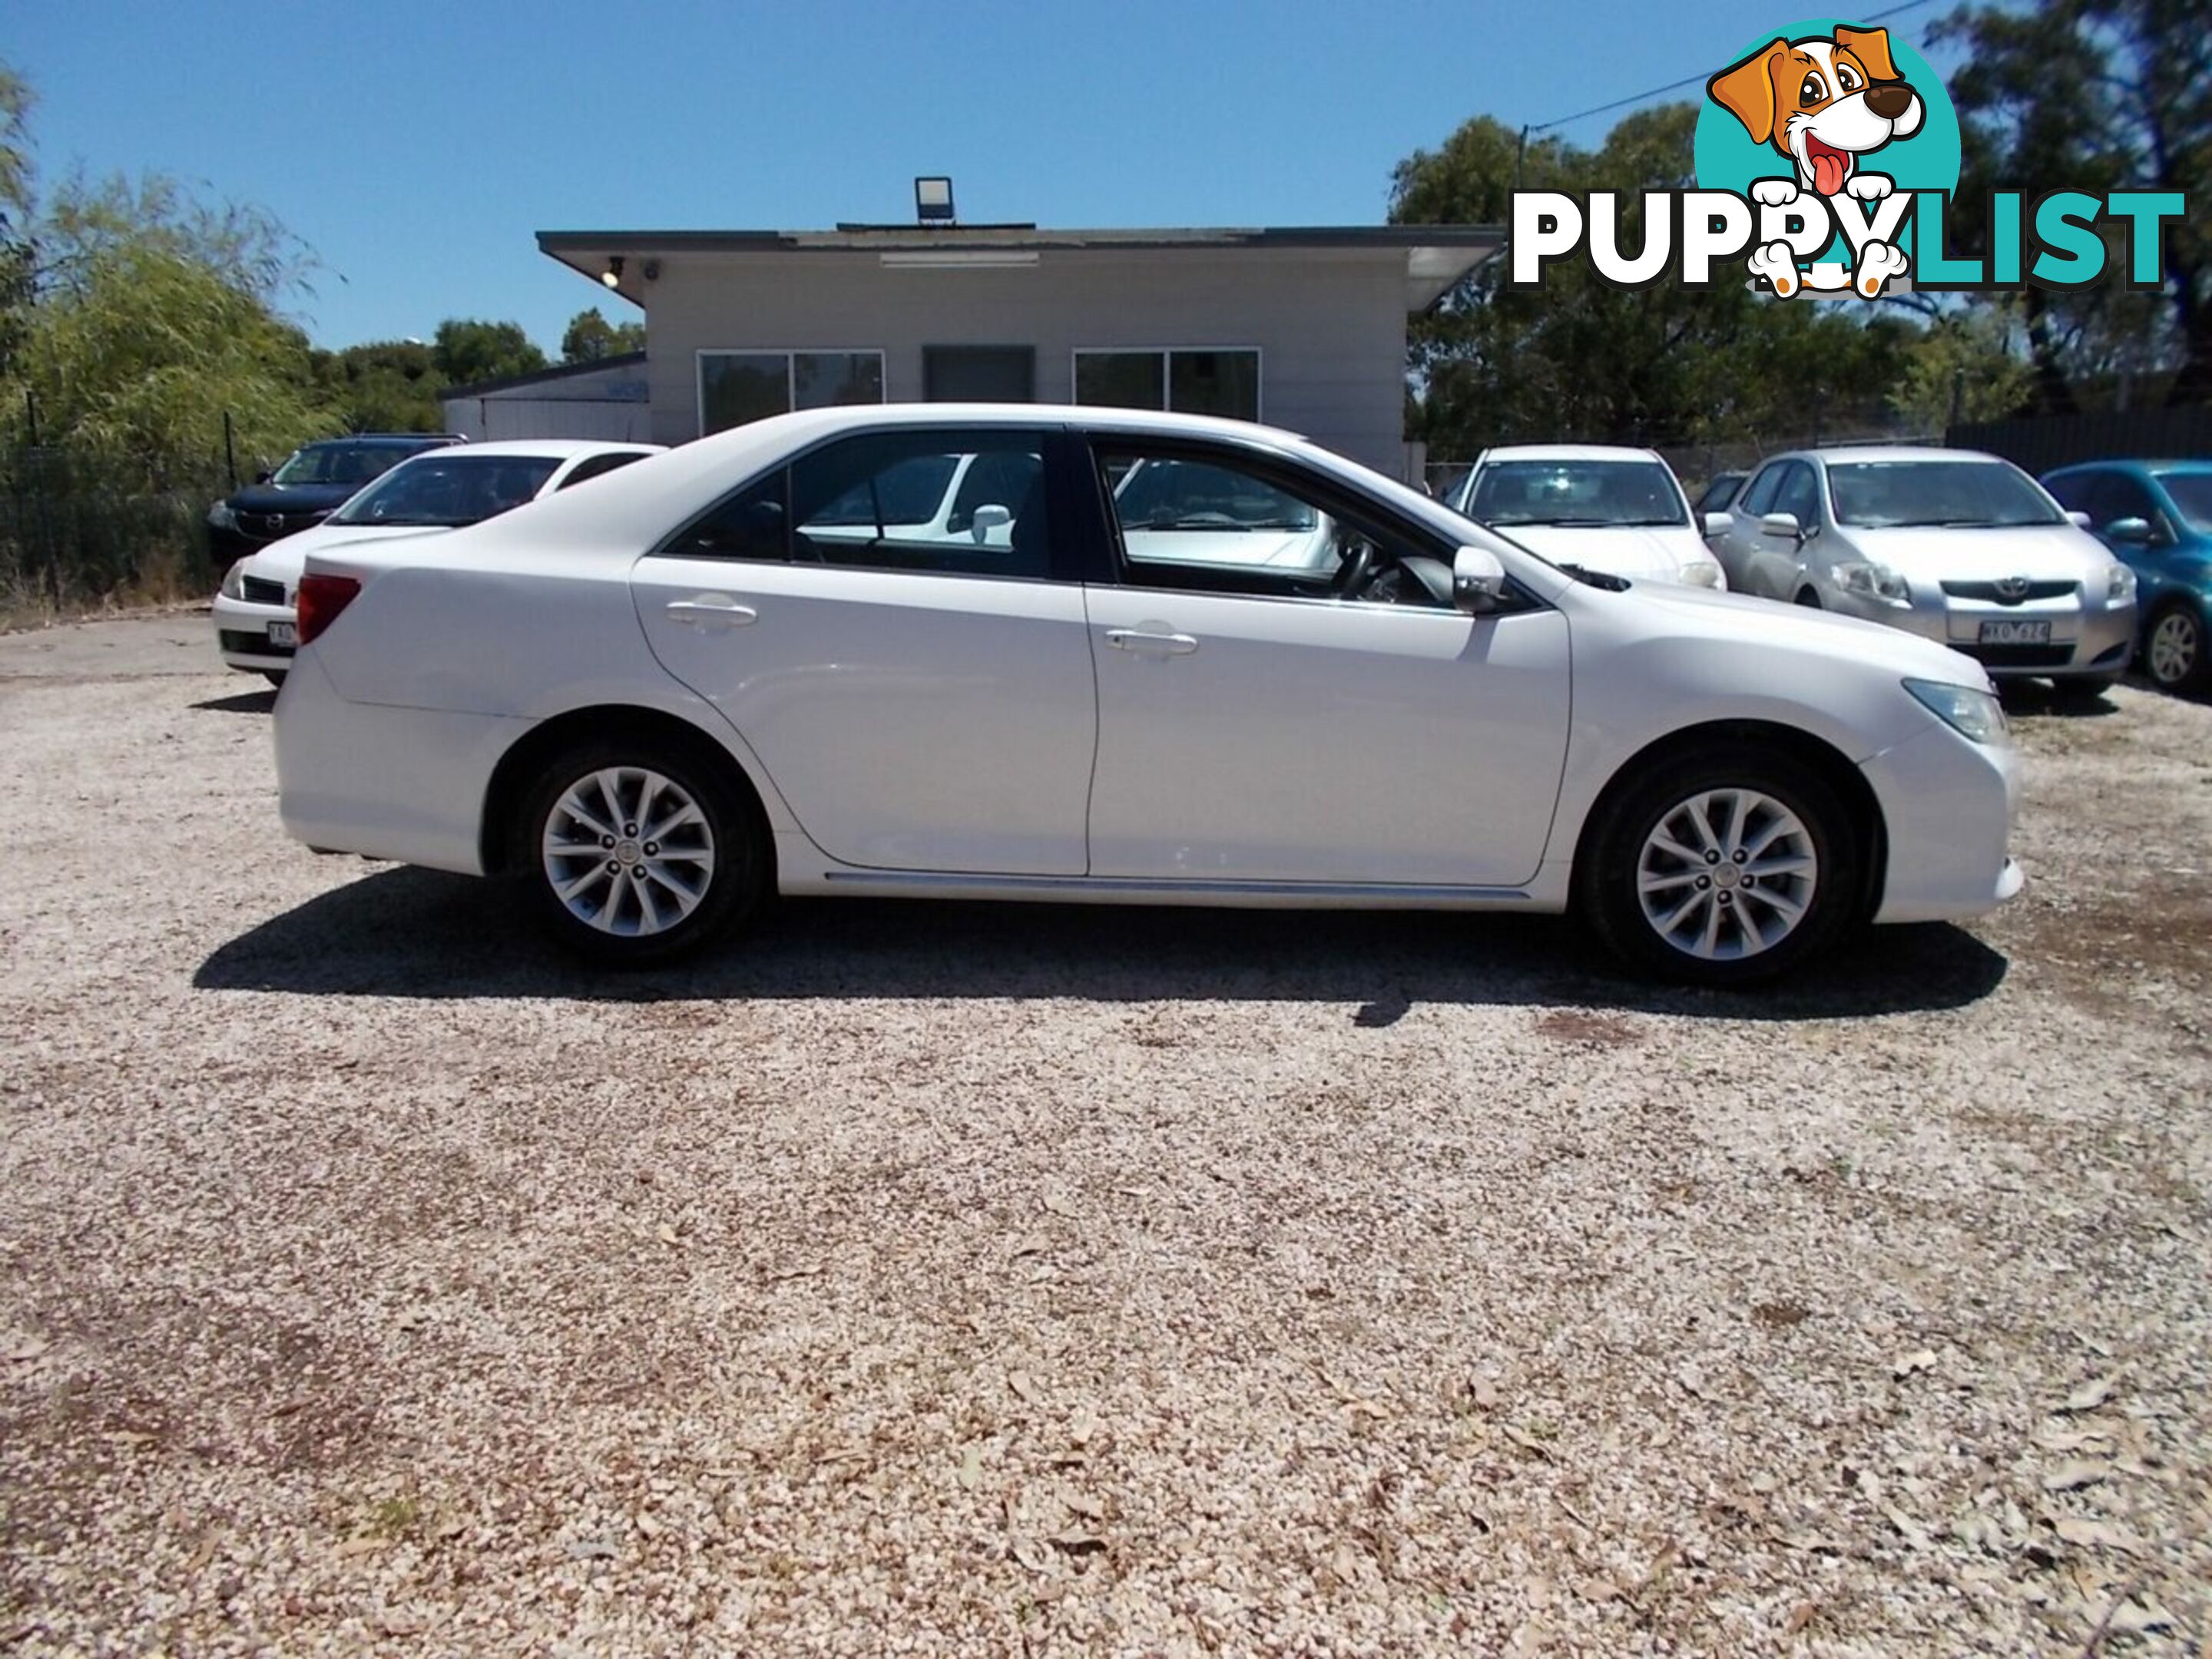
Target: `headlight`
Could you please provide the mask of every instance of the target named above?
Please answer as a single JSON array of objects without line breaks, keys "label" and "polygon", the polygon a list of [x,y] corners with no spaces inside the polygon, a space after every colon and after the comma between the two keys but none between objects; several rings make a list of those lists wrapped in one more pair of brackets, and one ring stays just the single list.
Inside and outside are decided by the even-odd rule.
[{"label": "headlight", "polygon": [[232,599],[242,599],[242,586],[245,560],[241,559],[231,564],[222,579],[219,590],[222,596]]},{"label": "headlight", "polygon": [[1725,586],[1722,568],[1717,562],[1709,560],[1695,560],[1686,562],[1681,568],[1679,578],[1683,583],[1711,588],[1720,588]]},{"label": "headlight", "polygon": [[1833,574],[1838,583],[1844,591],[1896,603],[1909,603],[1911,592],[1905,579],[1889,568],[1874,562],[1855,562],[1836,565]]},{"label": "headlight", "polygon": [[1912,696],[1948,725],[1976,743],[1994,745],[2008,741],[2008,727],[1998,697],[1982,689],[1908,678],[1901,684]]},{"label": "headlight", "polygon": [[206,517],[206,522],[213,528],[227,531],[236,530],[236,516],[227,502],[219,501],[211,507]]},{"label": "headlight", "polygon": [[2110,567],[2106,574],[2106,601],[2112,605],[2132,603],[2136,599],[2137,582],[2136,573],[2127,565],[2116,562]]}]

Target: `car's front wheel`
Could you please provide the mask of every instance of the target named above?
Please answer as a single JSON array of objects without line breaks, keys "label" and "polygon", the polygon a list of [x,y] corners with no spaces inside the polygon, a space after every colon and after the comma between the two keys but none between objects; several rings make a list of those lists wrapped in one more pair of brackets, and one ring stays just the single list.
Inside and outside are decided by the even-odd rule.
[{"label": "car's front wheel", "polygon": [[1842,799],[1815,768],[1784,751],[1716,745],[1667,757],[1646,766],[1613,796],[1595,827],[1577,881],[1578,906],[1601,940],[1626,963],[1649,975],[1701,985],[1727,987],[1753,984],[1784,974],[1829,945],[1853,921],[1861,885],[1861,836]]},{"label": "car's front wheel", "polygon": [[526,886],[532,908],[560,944],[594,959],[616,965],[642,965],[678,956],[749,920],[762,908],[771,866],[765,832],[722,765],[690,745],[600,738],[569,749],[543,769],[522,795],[508,866]]},{"label": "car's front wheel", "polygon": [[2169,601],[2153,617],[2145,632],[2142,657],[2144,672],[2155,684],[2169,691],[2187,690],[2207,682],[2208,674],[2204,618],[2184,599]]}]

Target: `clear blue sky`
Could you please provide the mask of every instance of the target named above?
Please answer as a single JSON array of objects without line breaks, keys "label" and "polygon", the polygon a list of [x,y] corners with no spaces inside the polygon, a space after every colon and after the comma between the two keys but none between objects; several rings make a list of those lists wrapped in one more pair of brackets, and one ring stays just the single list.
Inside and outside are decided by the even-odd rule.
[{"label": "clear blue sky", "polygon": [[[1394,164],[1477,113],[1537,124],[1717,67],[1742,40],[1823,9],[1729,0],[1697,9],[1613,0],[1378,5],[1341,0],[1075,5],[1065,0],[827,0],[769,5],[664,0],[634,5],[478,0],[359,4],[18,0],[0,33],[0,53],[37,91],[33,131],[42,177],[160,168],[216,195],[262,204],[312,246],[325,268],[295,310],[319,344],[428,335],[448,315],[515,319],[551,353],[569,316],[595,302],[617,321],[637,314],[535,251],[539,228],[803,228],[910,218],[914,174],[950,173],[963,218],[1079,226],[1380,223]],[[1918,45],[1948,0],[1893,24]],[[1618,113],[1576,123],[1561,136],[1595,145]]]}]

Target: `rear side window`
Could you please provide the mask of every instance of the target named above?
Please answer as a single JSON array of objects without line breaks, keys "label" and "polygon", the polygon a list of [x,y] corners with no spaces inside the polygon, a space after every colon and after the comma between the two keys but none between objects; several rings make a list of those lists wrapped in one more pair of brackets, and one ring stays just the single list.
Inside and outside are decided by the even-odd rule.
[{"label": "rear side window", "polygon": [[617,453],[589,458],[580,463],[557,487],[563,490],[645,459],[641,453]]},{"label": "rear side window", "polygon": [[664,551],[676,556],[806,562],[859,568],[1039,579],[1051,574],[1051,520],[1041,432],[917,431],[866,434],[826,445],[728,497],[672,538]]}]

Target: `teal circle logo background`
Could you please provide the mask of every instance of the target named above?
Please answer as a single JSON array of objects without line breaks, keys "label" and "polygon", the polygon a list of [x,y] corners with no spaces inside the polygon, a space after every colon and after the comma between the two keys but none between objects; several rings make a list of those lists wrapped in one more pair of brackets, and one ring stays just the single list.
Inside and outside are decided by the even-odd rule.
[{"label": "teal circle logo background", "polygon": [[[1961,137],[1957,114],[1937,74],[1922,54],[1902,36],[1892,31],[1888,42],[1894,67],[1923,102],[1923,121],[1918,131],[1864,155],[1860,167],[1891,176],[1899,193],[1922,189],[1955,191],[1961,165]],[[1751,184],[1760,178],[1796,177],[1793,162],[1771,145],[1754,142],[1741,122],[1707,94],[1703,98],[1694,137],[1694,172],[1698,187],[1748,195]],[[1836,27],[1865,27],[1847,17],[1808,20],[1777,27],[1747,40],[1712,66],[1711,75],[1738,63],[1778,38],[1790,41],[1832,35]],[[1910,246],[1910,229],[1900,232],[1899,243]],[[1838,257],[1832,248],[1825,258]]]}]

